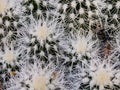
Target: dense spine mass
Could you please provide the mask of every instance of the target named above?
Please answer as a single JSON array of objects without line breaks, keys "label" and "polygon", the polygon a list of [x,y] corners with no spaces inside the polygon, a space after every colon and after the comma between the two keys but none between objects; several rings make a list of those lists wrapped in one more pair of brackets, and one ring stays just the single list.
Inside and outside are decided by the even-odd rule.
[{"label": "dense spine mass", "polygon": [[0,0],[0,90],[120,90],[120,0]]}]

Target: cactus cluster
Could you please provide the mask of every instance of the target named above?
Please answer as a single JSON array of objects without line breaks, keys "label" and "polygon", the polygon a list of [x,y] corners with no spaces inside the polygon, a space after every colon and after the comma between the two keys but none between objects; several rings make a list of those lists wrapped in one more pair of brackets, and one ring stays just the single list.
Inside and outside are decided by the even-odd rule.
[{"label": "cactus cluster", "polygon": [[0,0],[0,90],[120,90],[120,0]]}]

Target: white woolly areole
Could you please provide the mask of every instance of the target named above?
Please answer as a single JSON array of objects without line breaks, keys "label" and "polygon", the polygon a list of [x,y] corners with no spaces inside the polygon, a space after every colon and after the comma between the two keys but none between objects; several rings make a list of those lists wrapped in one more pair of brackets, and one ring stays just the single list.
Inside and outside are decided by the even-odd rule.
[{"label": "white woolly areole", "polygon": [[110,4],[108,6],[108,10],[112,9],[113,6]]},{"label": "white woolly areole", "polygon": [[[13,1],[9,0],[0,0],[0,14],[5,14],[5,12],[11,8],[15,9],[14,10],[14,12],[16,12],[16,8],[18,8],[19,4],[23,1],[21,0],[11,0]],[[11,14],[9,11],[6,13],[9,13],[7,14],[11,16]],[[20,9],[19,10],[20,12]]]},{"label": "white woolly areole", "polygon": [[5,21],[5,24],[7,27],[10,26],[10,22],[9,21]]},{"label": "white woolly areole", "polygon": [[5,0],[0,0],[0,13],[4,13],[6,11],[7,7],[7,2],[6,4]]},{"label": "white woolly areole", "polygon": [[70,16],[71,19],[75,19],[75,14],[73,13],[71,13]]},{"label": "white woolly areole", "polygon": [[79,2],[83,2],[83,0],[79,0]]},{"label": "white woolly areole", "polygon": [[76,6],[76,1],[72,1],[71,4],[71,5],[74,9]]},{"label": "white woolly areole", "polygon": [[84,19],[82,18],[80,18],[79,23],[82,24],[84,23]]},{"label": "white woolly areole", "polygon": [[42,75],[35,75],[34,77],[33,75],[32,81],[32,85],[35,90],[46,90],[47,86],[46,85],[46,77]]},{"label": "white woolly areole", "polygon": [[6,50],[4,54],[3,55],[3,61],[4,59],[6,63],[10,63],[13,62],[13,61],[15,57],[13,51],[9,50]]},{"label": "white woolly areole", "polygon": [[[26,58],[24,53],[23,55],[25,49],[20,45],[19,44],[15,42],[9,43],[8,42],[6,38],[3,38],[2,41],[4,45],[3,50],[0,51],[0,61],[3,65],[7,63],[8,64],[15,65],[17,65],[15,64],[20,65],[24,57],[24,60]],[[20,57],[22,59],[21,62],[17,63],[19,62],[15,62],[18,60],[16,59]]]},{"label": "white woolly areole", "polygon": [[[93,47],[93,46],[96,42],[96,40],[92,40],[92,34],[93,34],[90,30],[86,36],[81,34],[77,34],[76,38],[77,39],[73,40],[72,45],[74,49],[78,54],[82,54],[82,55],[86,53],[91,51]],[[95,49],[94,51],[96,51]]]},{"label": "white woolly areole", "polygon": [[0,0],[0,13],[4,13],[7,9],[7,4],[6,0]]},{"label": "white woolly areole", "polygon": [[66,5],[65,3],[63,6],[64,13],[68,7],[67,3]]},{"label": "white woolly areole", "polygon": [[79,13],[82,14],[84,13],[84,9],[82,8],[80,8]]},{"label": "white woolly areole", "polygon": [[100,90],[103,90],[104,88],[104,86],[112,84],[111,83],[111,73],[109,72],[104,68],[98,68],[98,69],[94,74],[92,77],[92,79],[91,83],[95,85],[95,84],[99,86],[100,86]]},{"label": "white woolly areole", "polygon": [[77,52],[77,53],[81,53],[84,54],[87,50],[87,43],[85,38],[83,37],[84,38],[80,38],[76,43],[75,48]]},{"label": "white woolly areole", "polygon": [[38,26],[37,30],[35,32],[35,36],[40,39],[45,40],[49,35],[50,34],[46,25],[42,25],[44,26]]},{"label": "white woolly areole", "polygon": [[2,29],[0,29],[0,34],[3,34],[4,32],[4,30]]},{"label": "white woolly areole", "polygon": [[117,1],[116,5],[117,9],[120,7],[120,1]]},{"label": "white woolly areole", "polygon": [[87,0],[86,3],[86,4],[89,8],[91,4],[89,0]]}]

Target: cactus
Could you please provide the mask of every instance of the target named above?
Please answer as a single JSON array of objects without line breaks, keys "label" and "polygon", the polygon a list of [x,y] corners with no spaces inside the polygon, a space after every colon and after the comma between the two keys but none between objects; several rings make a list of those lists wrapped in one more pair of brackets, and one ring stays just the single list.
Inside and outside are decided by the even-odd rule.
[{"label": "cactus", "polygon": [[3,90],[120,90],[120,28],[120,0],[0,0],[0,89]]}]

